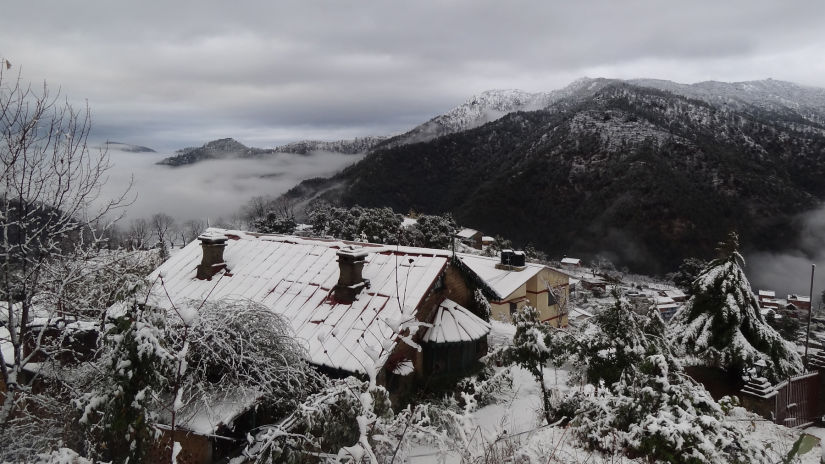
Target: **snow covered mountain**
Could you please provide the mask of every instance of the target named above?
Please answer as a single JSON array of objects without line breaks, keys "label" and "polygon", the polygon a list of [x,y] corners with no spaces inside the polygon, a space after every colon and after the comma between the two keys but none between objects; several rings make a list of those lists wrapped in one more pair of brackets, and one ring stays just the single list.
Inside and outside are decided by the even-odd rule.
[{"label": "snow covered mountain", "polygon": [[515,89],[499,90],[489,90],[473,96],[461,105],[420,125],[401,135],[393,137],[378,146],[381,148],[388,148],[413,143],[428,141],[441,136],[472,129],[517,111],[532,111],[544,109],[563,99],[591,94],[608,83],[606,79],[592,79],[584,78],[575,81],[565,88],[548,92],[531,93]]},{"label": "snow covered mountain", "polygon": [[[451,212],[462,224],[513,239],[522,245],[532,244],[553,255],[572,254],[586,258],[605,253],[614,261],[644,273],[671,272],[685,256],[710,257],[717,242],[732,230],[739,230],[747,244],[758,249],[776,249],[793,244],[800,237],[791,225],[795,216],[816,206],[825,196],[825,125],[818,121],[825,108],[820,102],[825,91],[777,81],[683,85],[654,80],[650,85],[610,79],[582,79],[556,93],[491,92],[405,134],[406,140],[416,136],[433,137],[424,143],[404,144],[396,138],[378,146],[363,160],[330,180],[313,179],[287,193],[300,201],[321,196],[347,205],[392,206],[396,211]],[[546,109],[510,113],[485,124],[481,122],[509,109],[538,107],[548,102]]]},{"label": "snow covered mountain", "polygon": [[231,138],[225,138],[211,141],[200,147],[190,147],[178,150],[175,155],[161,160],[156,164],[176,167],[190,165],[202,161],[212,159],[241,158],[259,157],[276,153],[276,151],[271,149],[250,148]]}]

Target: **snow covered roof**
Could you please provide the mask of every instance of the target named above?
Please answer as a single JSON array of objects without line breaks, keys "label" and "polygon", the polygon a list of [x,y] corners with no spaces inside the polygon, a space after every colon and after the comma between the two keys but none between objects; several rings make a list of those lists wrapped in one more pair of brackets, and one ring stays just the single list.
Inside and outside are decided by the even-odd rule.
[{"label": "snow covered roof", "polygon": [[417,224],[417,219],[412,218],[404,216],[402,220],[402,227],[407,228]]},{"label": "snow covered roof", "polygon": [[787,296],[787,300],[790,301],[806,302],[810,302],[810,297],[808,296],[803,296],[794,294],[790,294]]},{"label": "snow covered roof", "polygon": [[456,257],[488,285],[497,295],[501,301],[514,292],[531,278],[540,272],[545,266],[539,264],[529,263],[525,263],[525,269],[518,271],[497,268],[496,266],[501,261],[497,258],[493,258],[461,253],[457,253]]},{"label": "snow covered roof", "polygon": [[467,228],[460,230],[456,235],[457,237],[466,239],[471,238],[479,233],[478,231],[473,229]]},{"label": "snow covered roof", "polygon": [[490,236],[482,236],[482,242],[489,243],[493,243],[496,241],[494,237]]},{"label": "snow covered roof", "polygon": [[423,342],[442,343],[474,341],[486,336],[491,331],[491,325],[473,314],[468,310],[452,300],[446,299],[440,304],[434,319],[432,327],[428,329],[423,338]]},{"label": "snow covered roof", "polygon": [[676,289],[667,289],[669,290],[664,290],[660,292],[665,296],[673,299],[686,297],[686,295],[683,291]]},{"label": "snow covered roof", "polygon": [[772,298],[775,297],[775,292],[770,290],[759,290],[758,293],[759,296],[770,297]]},{"label": "snow covered roof", "polygon": [[[189,244],[155,270],[148,278],[153,281],[161,274],[164,288],[173,301],[195,300],[246,299],[263,304],[289,321],[296,336],[306,346],[312,363],[353,372],[368,372],[384,363],[396,344],[395,332],[402,323],[415,318],[418,306],[447,264],[450,255],[448,251],[408,247],[385,247],[362,243],[371,252],[366,256],[362,276],[370,281],[369,288],[362,290],[351,304],[338,303],[331,295],[339,277],[338,250],[352,244],[338,241],[215,230],[229,237],[223,255],[227,268],[218,272],[211,280],[196,279],[196,267],[201,263],[202,253],[198,240]],[[165,308],[172,307],[162,287],[154,285],[154,303]]]},{"label": "snow covered roof", "polygon": [[561,260],[561,264],[576,265],[580,265],[581,263],[581,259],[577,258],[564,258]]}]

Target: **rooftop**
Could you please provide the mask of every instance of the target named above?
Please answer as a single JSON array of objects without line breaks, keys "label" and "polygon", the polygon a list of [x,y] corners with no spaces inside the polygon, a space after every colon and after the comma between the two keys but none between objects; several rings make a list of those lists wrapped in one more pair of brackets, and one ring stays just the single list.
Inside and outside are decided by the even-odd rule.
[{"label": "rooftop", "polygon": [[[370,280],[370,286],[362,291],[350,305],[334,301],[332,290],[339,278],[338,251],[354,244],[339,241],[258,234],[210,228],[211,233],[219,233],[228,237],[223,257],[228,268],[218,272],[211,280],[196,279],[196,269],[202,258],[201,244],[196,240],[183,248],[148,277],[153,281],[160,275],[166,292],[156,284],[154,288],[154,301],[161,307],[171,308],[170,299],[176,303],[188,300],[248,299],[263,304],[289,321],[298,340],[305,345],[312,363],[353,372],[366,372],[374,366],[381,366],[396,344],[395,329],[416,316],[417,307],[446,265],[450,255],[448,251],[408,247],[386,247],[363,243],[365,258],[363,277]],[[371,355],[377,354],[379,359],[373,363]]]},{"label": "rooftop", "polygon": [[479,233],[477,230],[469,228],[465,228],[460,231],[456,234],[457,237],[466,239],[474,236]]},{"label": "rooftop", "polygon": [[423,338],[424,342],[445,343],[473,341],[485,337],[491,331],[491,325],[473,314],[468,310],[452,300],[446,299],[440,305],[435,316],[432,327],[428,329]]},{"label": "rooftop", "polygon": [[500,261],[499,259],[461,253],[456,253],[457,258],[484,281],[497,295],[499,299],[503,299],[514,292],[521,286],[543,269],[545,266],[539,264],[529,263],[525,263],[525,269],[518,271],[497,268],[496,266]]}]

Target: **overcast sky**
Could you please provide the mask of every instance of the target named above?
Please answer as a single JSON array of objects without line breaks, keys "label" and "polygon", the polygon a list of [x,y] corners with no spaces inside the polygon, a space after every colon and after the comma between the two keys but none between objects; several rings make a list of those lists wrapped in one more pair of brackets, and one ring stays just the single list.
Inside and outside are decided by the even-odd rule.
[{"label": "overcast sky", "polygon": [[518,88],[530,91],[559,89],[578,77],[661,78],[690,83],[709,79],[735,81],[772,77],[825,88],[825,3],[821,1],[603,1],[387,1],[383,2],[299,1],[220,2],[149,1],[4,1],[0,10],[0,54],[30,81],[46,80],[74,101],[88,100],[94,115],[95,137],[144,145],[165,151],[222,137],[234,137],[249,145],[265,147],[305,138],[334,139],[402,132],[461,103],[474,93],[493,88]]}]

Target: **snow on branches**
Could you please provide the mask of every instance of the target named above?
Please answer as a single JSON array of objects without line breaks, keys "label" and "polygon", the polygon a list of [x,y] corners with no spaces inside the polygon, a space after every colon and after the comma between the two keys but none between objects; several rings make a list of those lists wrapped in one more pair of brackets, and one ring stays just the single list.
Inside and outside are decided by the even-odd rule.
[{"label": "snow on branches", "polygon": [[685,355],[699,363],[728,370],[740,375],[759,360],[767,364],[763,375],[774,382],[800,372],[802,368],[802,362],[793,344],[784,340],[767,322],[761,314],[758,302],[743,271],[744,260],[733,245],[721,248],[726,253],[708,264],[693,284],[692,297],[671,321],[670,332],[680,351]]},{"label": "snow on branches", "polygon": [[662,319],[655,310],[643,315],[635,314],[626,302],[617,299],[616,303],[589,321],[576,336],[577,340],[572,346],[574,370],[571,375],[571,381],[587,382],[587,387],[556,403],[559,410],[574,415],[571,425],[572,433],[587,447],[608,454],[622,453],[631,457],[646,456],[652,460],[681,463],[724,462],[768,462],[764,452],[723,421],[724,412],[703,387],[685,375],[678,360],[673,356]]}]

